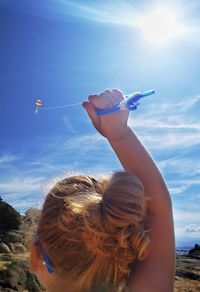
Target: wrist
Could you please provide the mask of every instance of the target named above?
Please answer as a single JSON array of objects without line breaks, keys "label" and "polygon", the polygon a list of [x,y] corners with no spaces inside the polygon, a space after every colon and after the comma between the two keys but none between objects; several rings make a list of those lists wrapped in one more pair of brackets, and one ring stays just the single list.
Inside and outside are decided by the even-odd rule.
[{"label": "wrist", "polygon": [[127,137],[132,133],[132,131],[127,125],[124,129],[115,133],[112,133],[108,134],[105,136],[107,140],[111,143],[113,142],[117,142],[122,140]]}]

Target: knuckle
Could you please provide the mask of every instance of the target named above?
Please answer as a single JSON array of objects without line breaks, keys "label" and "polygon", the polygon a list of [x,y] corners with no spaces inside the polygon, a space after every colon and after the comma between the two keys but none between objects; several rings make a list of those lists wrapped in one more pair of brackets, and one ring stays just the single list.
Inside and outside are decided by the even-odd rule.
[{"label": "knuckle", "polygon": [[116,89],[112,89],[113,92],[121,96],[123,96],[123,94],[121,90],[114,88]]},{"label": "knuckle", "polygon": [[98,96],[95,94],[91,94],[88,96],[88,100],[91,100],[96,98]]},{"label": "knuckle", "polygon": [[108,97],[106,96],[110,95],[111,91],[108,89],[104,91],[99,94],[101,97]]}]

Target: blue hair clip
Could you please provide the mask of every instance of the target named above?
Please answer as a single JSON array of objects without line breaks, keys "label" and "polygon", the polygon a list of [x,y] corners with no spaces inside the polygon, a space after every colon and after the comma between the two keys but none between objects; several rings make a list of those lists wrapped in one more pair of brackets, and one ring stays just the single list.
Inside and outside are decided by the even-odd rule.
[{"label": "blue hair clip", "polygon": [[42,245],[38,237],[36,235],[35,239],[35,243],[39,250],[43,259],[47,269],[49,273],[52,273],[54,269],[53,270],[53,265],[51,261],[44,250]]},{"label": "blue hair clip", "polygon": [[128,111],[136,110],[139,103],[138,101],[142,98],[146,96],[151,95],[155,93],[155,90],[153,89],[142,93],[138,92],[132,93],[134,94],[125,95],[126,99],[122,100],[120,103],[115,105],[114,107],[102,109],[96,108],[95,111],[97,115],[105,115],[110,114],[116,112],[120,110],[130,110]]}]

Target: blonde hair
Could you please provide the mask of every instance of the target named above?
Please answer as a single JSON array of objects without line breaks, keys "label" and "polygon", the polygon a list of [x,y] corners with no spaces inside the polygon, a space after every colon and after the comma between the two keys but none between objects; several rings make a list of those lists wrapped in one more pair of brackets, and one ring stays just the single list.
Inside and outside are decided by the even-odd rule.
[{"label": "blonde hair", "polygon": [[[89,176],[75,176],[64,179],[58,182],[49,192],[44,203],[37,230],[37,234],[46,252],[54,265],[56,273],[66,280],[77,282],[77,291],[117,291],[124,286],[129,275],[132,264],[137,260],[142,260],[147,254],[150,241],[145,228],[145,219],[148,199],[145,195],[143,186],[140,180],[135,176],[127,172],[118,172],[106,179],[97,180]],[[98,290],[97,287],[104,287],[103,290]]]}]

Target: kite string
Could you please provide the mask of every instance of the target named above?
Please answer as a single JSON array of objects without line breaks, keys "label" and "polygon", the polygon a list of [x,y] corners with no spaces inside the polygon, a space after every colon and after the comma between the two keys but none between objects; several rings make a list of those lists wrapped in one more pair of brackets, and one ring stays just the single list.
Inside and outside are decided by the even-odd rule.
[{"label": "kite string", "polygon": [[80,105],[83,103],[75,103],[73,104],[61,105],[57,106],[47,107],[41,107],[38,109],[43,110],[51,110],[60,108],[69,107]]}]

